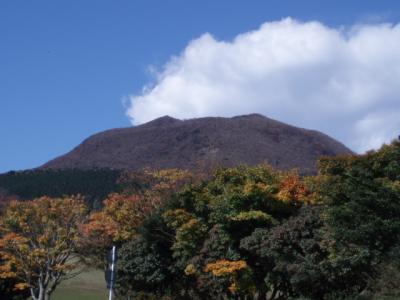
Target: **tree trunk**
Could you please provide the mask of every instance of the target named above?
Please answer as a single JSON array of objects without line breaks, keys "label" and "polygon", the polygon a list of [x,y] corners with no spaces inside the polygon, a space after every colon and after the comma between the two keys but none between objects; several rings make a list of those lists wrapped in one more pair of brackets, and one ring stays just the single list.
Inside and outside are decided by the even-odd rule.
[{"label": "tree trunk", "polygon": [[275,287],[274,290],[272,292],[270,299],[273,300],[274,300],[277,295],[278,291],[277,287],[276,289]]},{"label": "tree trunk", "polygon": [[47,293],[44,288],[45,287],[40,286],[39,290],[36,290],[32,288],[30,289],[31,295],[32,300],[50,300],[51,293]]},{"label": "tree trunk", "polygon": [[36,293],[35,295],[35,290],[32,288],[30,288],[31,297],[33,300],[37,300]]}]

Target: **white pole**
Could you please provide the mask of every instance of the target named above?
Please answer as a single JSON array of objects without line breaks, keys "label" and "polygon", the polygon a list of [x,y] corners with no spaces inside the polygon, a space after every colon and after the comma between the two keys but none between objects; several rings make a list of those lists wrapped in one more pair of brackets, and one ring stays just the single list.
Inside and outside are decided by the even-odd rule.
[{"label": "white pole", "polygon": [[111,266],[110,283],[109,296],[109,300],[112,300],[113,296],[114,278],[115,259],[115,254],[116,248],[117,247],[113,246],[112,251],[112,262]]}]

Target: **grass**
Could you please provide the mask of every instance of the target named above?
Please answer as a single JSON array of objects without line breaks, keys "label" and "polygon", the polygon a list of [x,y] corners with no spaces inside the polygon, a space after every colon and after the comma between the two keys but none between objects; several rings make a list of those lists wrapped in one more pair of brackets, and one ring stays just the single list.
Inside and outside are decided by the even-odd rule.
[{"label": "grass", "polygon": [[95,300],[108,299],[108,291],[106,288],[106,283],[104,277],[104,272],[101,270],[92,269],[86,271],[71,279],[61,283],[54,293],[52,297],[53,300],[69,300],[73,299],[86,300]]}]

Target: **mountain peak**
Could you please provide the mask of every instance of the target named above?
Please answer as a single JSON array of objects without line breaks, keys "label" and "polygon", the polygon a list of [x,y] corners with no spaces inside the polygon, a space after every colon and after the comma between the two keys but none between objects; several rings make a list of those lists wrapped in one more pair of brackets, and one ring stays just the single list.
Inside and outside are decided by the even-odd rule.
[{"label": "mountain peak", "polygon": [[57,169],[74,168],[107,168],[136,170],[144,168],[159,169],[171,168],[190,169],[195,169],[199,167],[213,167],[220,166],[231,167],[241,164],[254,165],[262,163],[268,163],[277,169],[289,169],[296,168],[303,173],[311,173],[316,171],[317,159],[321,156],[332,156],[352,153],[348,148],[326,135],[316,131],[294,127],[268,118],[259,114],[250,114],[231,118],[211,117],[181,120],[166,115],[139,126],[101,132],[87,139],[81,144],[70,152],[45,164],[42,168],[53,168]]},{"label": "mountain peak", "polygon": [[178,122],[181,122],[181,120],[174,118],[168,115],[167,115],[160,117],[141,125],[162,125],[160,126],[171,124]]},{"label": "mountain peak", "polygon": [[238,118],[255,119],[268,119],[267,117],[261,114],[257,113],[250,113],[252,114],[241,115],[233,117],[234,118]]}]

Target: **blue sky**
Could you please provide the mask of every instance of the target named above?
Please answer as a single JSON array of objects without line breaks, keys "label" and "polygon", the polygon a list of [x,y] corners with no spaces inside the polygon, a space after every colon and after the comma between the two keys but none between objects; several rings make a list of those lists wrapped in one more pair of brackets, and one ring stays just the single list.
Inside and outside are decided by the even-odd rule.
[{"label": "blue sky", "polygon": [[154,82],[149,65],[162,72],[163,65],[170,61],[171,56],[178,55],[188,47],[188,43],[208,32],[218,41],[230,41],[239,34],[258,29],[262,23],[277,21],[290,17],[300,22],[317,21],[327,27],[336,29],[353,27],[358,24],[373,24],[385,22],[396,24],[400,21],[400,1],[355,1],[244,1],[130,0],[110,1],[96,0],[74,1],[48,1],[2,0],[0,7],[0,172],[36,167],[49,160],[70,150],[91,134],[110,128],[132,126],[126,111],[135,99],[132,95],[142,95],[142,88]]}]

